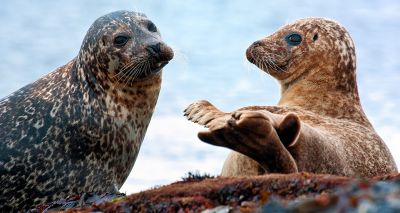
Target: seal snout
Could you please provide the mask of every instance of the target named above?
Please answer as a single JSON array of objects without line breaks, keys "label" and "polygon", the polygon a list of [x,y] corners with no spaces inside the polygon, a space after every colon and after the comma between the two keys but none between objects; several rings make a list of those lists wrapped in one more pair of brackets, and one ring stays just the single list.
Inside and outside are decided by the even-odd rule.
[{"label": "seal snout", "polygon": [[149,54],[152,66],[151,67],[152,72],[155,73],[159,71],[173,58],[174,54],[172,48],[171,48],[164,43],[162,42],[158,42],[156,43],[150,44],[145,47]]},{"label": "seal snout", "polygon": [[256,48],[262,46],[261,41],[256,41],[254,42],[250,45],[246,51],[246,57],[248,61],[254,64],[256,63],[256,61],[254,55],[254,51]]},{"label": "seal snout", "polygon": [[282,42],[276,41],[268,37],[263,39],[255,41],[250,45],[246,51],[246,57],[249,62],[255,65],[262,70],[270,74],[275,75],[283,72],[287,69],[288,63],[290,59],[290,53],[286,47]]},{"label": "seal snout", "polygon": [[174,55],[173,50],[168,46],[164,43],[160,42],[156,42],[158,43],[148,45],[145,49],[146,49],[155,60],[162,61],[168,61],[172,59]]}]

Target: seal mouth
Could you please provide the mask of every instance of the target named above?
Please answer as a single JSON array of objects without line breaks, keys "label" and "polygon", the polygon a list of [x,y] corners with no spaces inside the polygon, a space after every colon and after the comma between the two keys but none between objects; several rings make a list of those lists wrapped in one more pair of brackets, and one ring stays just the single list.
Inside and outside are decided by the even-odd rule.
[{"label": "seal mouth", "polygon": [[146,79],[151,78],[159,74],[164,67],[170,62],[168,61],[159,61],[161,62],[150,63],[149,68],[147,71],[144,71],[136,77],[133,81],[140,81]]},{"label": "seal mouth", "polygon": [[154,64],[151,68],[151,73],[154,74],[155,74],[161,71],[163,67],[164,67],[170,62],[168,61],[160,61],[162,62],[158,62]]}]

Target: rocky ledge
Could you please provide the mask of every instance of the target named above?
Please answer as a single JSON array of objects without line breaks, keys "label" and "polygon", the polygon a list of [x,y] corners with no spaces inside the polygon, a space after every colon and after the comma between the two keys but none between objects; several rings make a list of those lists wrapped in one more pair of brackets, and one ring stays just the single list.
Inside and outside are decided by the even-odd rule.
[{"label": "rocky ledge", "polygon": [[[102,195],[84,194],[84,196],[75,196],[75,201],[82,204],[82,200],[89,205],[83,208],[68,208],[64,207],[60,209],[63,202],[71,202],[71,200],[56,201],[51,204],[43,205],[32,210],[32,212],[39,212],[57,209],[50,209],[58,206],[58,211],[64,208],[69,212],[203,212],[326,212],[400,212],[400,174],[389,175],[366,179],[358,179],[336,176],[305,173],[287,174],[271,174],[260,176],[226,178],[218,177],[214,178],[190,173],[181,181],[127,196],[106,194]],[[108,202],[98,202],[104,200],[104,197],[113,198]]]}]

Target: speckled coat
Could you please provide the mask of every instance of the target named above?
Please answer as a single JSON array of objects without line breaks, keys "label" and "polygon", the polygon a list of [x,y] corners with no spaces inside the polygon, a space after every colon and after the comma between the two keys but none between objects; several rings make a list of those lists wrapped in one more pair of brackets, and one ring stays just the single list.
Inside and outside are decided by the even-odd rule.
[{"label": "speckled coat", "polygon": [[[161,81],[161,70],[153,73],[159,60],[171,60],[173,51],[161,42],[160,34],[150,21],[142,14],[125,11],[118,11],[99,18],[88,31],[78,56],[68,63],[33,83],[26,86],[2,100],[0,104],[0,209],[18,209],[64,197],[68,194],[93,191],[104,192],[116,192],[122,185],[132,169],[154,109],[160,89]],[[139,74],[134,78],[112,78],[133,69],[125,69],[126,65],[138,58],[148,65],[142,65],[139,70],[148,72]],[[160,52],[169,52],[160,57],[155,57],[145,49],[155,43],[161,44]],[[113,39],[123,33],[127,39],[118,38],[127,44],[115,47]]]},{"label": "speckled coat", "polygon": [[206,101],[198,101],[189,106],[185,112],[190,120],[206,126],[210,130],[199,133],[199,138],[210,144],[227,147],[235,151],[230,154],[225,162],[221,175],[228,176],[255,175],[267,172],[285,173],[303,171],[361,177],[367,177],[397,172],[394,160],[385,144],[376,132],[363,111],[358,94],[356,79],[356,61],[354,44],[348,32],[337,22],[323,18],[306,18],[284,26],[270,36],[255,42],[247,49],[246,55],[249,61],[278,80],[281,86],[281,98],[277,106],[253,106],[245,107],[231,113],[223,113]]}]

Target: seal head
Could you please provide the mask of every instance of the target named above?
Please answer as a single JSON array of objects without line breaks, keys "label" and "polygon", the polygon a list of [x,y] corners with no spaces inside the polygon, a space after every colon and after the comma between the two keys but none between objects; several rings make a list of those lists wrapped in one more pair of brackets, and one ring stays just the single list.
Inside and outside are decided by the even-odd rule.
[{"label": "seal head", "polygon": [[313,75],[317,73],[307,73],[317,67],[325,67],[324,72],[332,77],[337,84],[337,88],[354,92],[354,88],[356,88],[355,77],[356,61],[354,44],[347,30],[335,21],[323,18],[308,18],[299,20],[292,24],[286,25],[271,35],[265,38],[255,42],[247,49],[246,55],[249,61],[285,84],[293,84],[298,79],[304,77],[304,75]]},{"label": "seal head", "polygon": [[144,14],[126,11],[117,11],[101,17],[95,21],[88,31],[85,37],[77,60],[81,62],[83,69],[92,70],[91,74],[101,85],[107,89],[110,83],[132,84],[134,82],[157,75],[161,70],[173,57],[173,50],[162,42],[160,32],[152,21],[147,18]]},{"label": "seal head", "polygon": [[[300,106],[323,115],[331,109],[322,109],[314,102],[320,102],[321,98],[325,100],[330,99],[334,100],[338,95],[350,101],[349,109],[356,107],[355,111],[362,111],[357,88],[356,77],[356,60],[354,44],[347,30],[335,21],[324,18],[305,18],[284,26],[271,35],[255,42],[247,49],[246,54],[249,61],[278,80],[281,85],[281,96],[280,105],[289,105]],[[324,91],[324,94],[316,93],[317,90]],[[336,116],[333,114],[328,114],[331,116]],[[363,115],[358,119],[362,119]],[[369,123],[364,121],[365,124]]]}]

